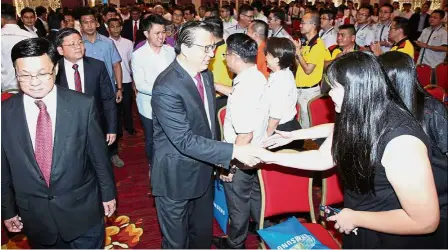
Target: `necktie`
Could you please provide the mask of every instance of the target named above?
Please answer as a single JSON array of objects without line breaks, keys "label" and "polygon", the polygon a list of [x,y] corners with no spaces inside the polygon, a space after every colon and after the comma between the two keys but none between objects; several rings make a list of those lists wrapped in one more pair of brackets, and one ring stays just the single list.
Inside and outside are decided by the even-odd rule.
[{"label": "necktie", "polygon": [[73,68],[75,72],[74,71],[74,76],[75,90],[78,92],[82,92],[82,87],[80,75],[78,69],[79,65],[75,64],[74,64],[72,68]]},{"label": "necktie", "polygon": [[134,21],[133,34],[133,40],[135,43],[136,39],[136,34],[138,29],[137,25],[137,21]]},{"label": "necktie", "polygon": [[203,102],[204,102],[204,86],[201,78],[201,74],[199,72],[194,78],[196,79],[197,83],[197,88],[200,96]]},{"label": "necktie", "polygon": [[47,107],[43,101],[38,100],[34,102],[38,107],[40,111],[38,117],[36,129],[35,148],[35,154],[36,160],[46,182],[47,186],[49,186],[52,163],[53,143],[52,128],[52,124],[50,116],[47,111]]}]

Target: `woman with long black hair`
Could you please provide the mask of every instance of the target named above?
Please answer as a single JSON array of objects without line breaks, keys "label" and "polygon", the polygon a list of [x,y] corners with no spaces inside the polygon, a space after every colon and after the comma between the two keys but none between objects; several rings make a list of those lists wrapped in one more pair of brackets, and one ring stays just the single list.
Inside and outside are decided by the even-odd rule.
[{"label": "woman with long black hair", "polygon": [[[335,166],[339,169],[345,190],[344,207],[339,214],[327,218],[335,222],[335,228],[346,235],[343,240],[343,248],[426,248],[428,241],[425,235],[435,231],[439,222],[439,207],[434,179],[428,155],[429,139],[419,124],[405,106],[392,86],[380,64],[373,55],[363,52],[354,52],[342,56],[330,64],[327,71],[328,83],[332,88],[329,94],[334,101],[337,114],[334,126],[321,127],[321,136],[325,130],[328,136],[322,146],[317,150],[294,153],[274,153],[260,148],[254,154],[264,162],[308,170],[326,170]],[[356,236],[352,231],[358,227]]]},{"label": "woman with long black hair", "polygon": [[437,248],[448,249],[448,240],[446,236],[448,232],[447,228],[448,206],[448,113],[445,105],[425,91],[418,81],[416,73],[416,67],[411,57],[399,52],[393,51],[379,56],[379,60],[388,75],[390,80],[401,97],[404,103],[420,124],[431,140],[431,148],[429,150],[431,158],[431,163],[434,177],[439,199],[440,213],[440,221],[439,226],[435,233],[431,248]]}]

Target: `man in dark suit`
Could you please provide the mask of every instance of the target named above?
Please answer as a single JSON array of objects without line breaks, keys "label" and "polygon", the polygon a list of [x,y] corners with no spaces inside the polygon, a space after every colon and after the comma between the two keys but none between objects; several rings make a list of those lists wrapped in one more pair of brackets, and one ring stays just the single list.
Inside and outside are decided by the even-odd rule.
[{"label": "man in dark suit", "polygon": [[35,26],[38,31],[43,34],[48,35],[50,30],[49,31],[48,16],[47,10],[46,8],[42,6],[39,6],[35,8],[37,18],[36,19]]},{"label": "man in dark suit", "polygon": [[41,29],[37,29],[37,27],[35,27],[36,23],[36,14],[35,12],[32,8],[26,7],[25,8],[21,10],[20,26],[22,29],[34,34],[39,37],[45,37],[46,35],[46,31]]},{"label": "man in dark suit", "polygon": [[118,18],[118,13],[116,9],[112,7],[105,7],[102,12],[102,15],[103,21],[97,29],[98,33],[104,36],[109,37],[108,26],[107,28],[107,23],[110,18]]},{"label": "man in dark suit", "polygon": [[[101,121],[105,134],[111,134],[113,138],[107,142],[111,145],[116,139],[118,119],[117,118],[117,109],[115,99],[115,94],[104,62],[96,59],[84,56],[85,50],[80,33],[76,30],[71,28],[66,28],[59,31],[56,36],[55,44],[59,53],[63,57],[59,62],[59,70],[56,79],[57,84],[63,87],[78,91],[94,97],[95,99]],[[80,84],[77,89],[77,82]]]},{"label": "man in dark suit", "polygon": [[[430,15],[426,12],[428,12],[430,7],[428,3],[424,3],[422,6],[421,11],[422,12],[413,14],[409,20],[409,26],[410,30],[409,35],[409,40],[413,42],[417,40],[420,36],[423,30],[424,29],[429,26],[429,19]],[[423,19],[425,20],[420,20]]]},{"label": "man in dark suit", "polygon": [[[23,230],[32,248],[102,248],[104,244],[104,215],[111,216],[116,208],[116,190],[113,173],[102,131],[99,125],[94,98],[74,91],[54,86],[57,69],[57,50],[44,38],[31,38],[17,43],[12,50],[11,56],[22,92],[2,103],[2,120],[8,122],[2,124],[1,155],[1,190],[2,218],[9,232],[19,232]],[[87,165],[88,157],[93,164]]]},{"label": "man in dark suit", "polygon": [[137,7],[133,7],[131,10],[131,18],[127,20],[124,21],[123,26],[122,32],[121,36],[125,38],[134,42],[134,47],[142,41],[144,41],[146,38],[143,32],[144,30],[141,15],[141,10]]},{"label": "man in dark suit", "polygon": [[228,169],[231,159],[235,158],[251,167],[257,163],[255,159],[248,156],[250,148],[217,141],[215,130],[218,129],[215,124],[215,93],[213,75],[207,70],[209,61],[213,55],[216,46],[212,35],[213,27],[208,24],[200,22],[190,22],[183,25],[176,47],[177,59],[157,77],[152,93],[153,122],[154,132],[154,149],[151,172],[151,182],[155,199],[158,218],[163,236],[162,248],[180,248],[205,249],[210,248],[212,237],[213,203],[213,183],[212,175],[215,166]]}]

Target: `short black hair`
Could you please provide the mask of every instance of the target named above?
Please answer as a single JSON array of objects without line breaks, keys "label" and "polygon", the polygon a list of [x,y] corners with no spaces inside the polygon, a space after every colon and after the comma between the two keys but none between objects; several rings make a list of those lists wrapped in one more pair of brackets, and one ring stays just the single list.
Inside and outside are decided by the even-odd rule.
[{"label": "short black hair", "polygon": [[395,28],[398,29],[402,29],[405,36],[408,36],[410,31],[409,26],[409,20],[403,17],[400,17],[398,16],[393,18],[393,22],[395,22]]},{"label": "short black hair", "polygon": [[219,38],[223,38],[223,22],[221,18],[217,16],[212,16],[204,18],[204,22],[209,24],[213,26],[214,30],[213,32],[212,32],[215,37]]},{"label": "short black hair", "polygon": [[261,12],[263,7],[263,3],[261,1],[257,0],[255,1],[253,1],[251,5],[255,10],[256,8],[258,12]]},{"label": "short black hair", "polygon": [[14,65],[17,59],[23,58],[34,57],[38,57],[47,54],[55,66],[60,58],[57,51],[53,43],[44,38],[30,38],[21,41],[13,46],[11,53],[11,59]]},{"label": "short black hair", "polygon": [[137,12],[141,13],[141,9],[137,7],[136,8],[135,6],[131,8],[130,12]]},{"label": "short black hair", "polygon": [[200,30],[204,30],[213,34],[214,30],[214,26],[210,24],[205,22],[193,21],[189,21],[182,25],[178,33],[178,36],[175,45],[175,50],[176,54],[180,54],[181,52],[181,45],[185,45],[188,47],[192,47],[195,42],[195,31]]},{"label": "short black hair", "polygon": [[104,9],[103,7],[102,14],[104,16],[108,15],[106,14],[110,12],[117,14],[118,14],[117,10],[113,7],[105,7]]},{"label": "short black hair", "polygon": [[284,12],[280,9],[276,9],[272,10],[271,14],[273,14],[273,15],[276,19],[280,20],[282,25],[285,23],[286,16]]},{"label": "short black hair", "polygon": [[369,16],[373,15],[373,10],[372,6],[367,4],[364,4],[360,6],[359,9],[359,10],[363,9],[367,9],[368,11]]},{"label": "short black hair", "polygon": [[111,22],[115,21],[119,23],[120,25],[121,26],[122,26],[122,22],[121,19],[117,18],[111,18],[107,21],[107,25],[109,26]]},{"label": "short black hair", "polygon": [[227,45],[227,49],[233,52],[237,55],[246,63],[256,63],[258,48],[256,41],[251,38],[246,34],[241,33],[237,33],[229,36],[226,41]]},{"label": "short black hair", "polygon": [[1,17],[6,19],[7,20],[16,20],[16,10],[15,6],[12,5],[7,3],[2,3],[1,6]]},{"label": "short black hair", "polygon": [[235,15],[234,14],[233,8],[229,5],[224,5],[220,8],[222,9],[226,9],[224,10],[229,11],[231,16]]},{"label": "short black hair", "polygon": [[96,21],[96,15],[92,8],[86,7],[85,8],[81,8],[79,11],[79,21],[82,21],[82,17],[84,16],[88,16],[90,15],[94,17]]},{"label": "short black hair", "polygon": [[434,14],[439,14],[442,20],[445,16],[445,12],[444,11],[440,9],[437,9],[433,11],[431,15]]},{"label": "short black hair", "polygon": [[243,15],[250,11],[254,11],[254,8],[251,6],[247,4],[244,4],[240,6],[239,9],[239,15],[243,14]]},{"label": "short black hair", "polygon": [[382,5],[381,8],[384,7],[388,7],[390,11],[391,12],[395,11],[394,10],[392,5],[388,3],[386,3]]},{"label": "short black hair", "polygon": [[182,14],[182,16],[184,11],[183,8],[179,6],[176,6],[172,8],[172,12],[174,15],[174,11],[180,11]]},{"label": "short black hair", "polygon": [[287,38],[282,38],[272,37],[267,40],[265,52],[270,54],[275,58],[279,58],[279,65],[281,69],[289,68],[292,64],[294,60],[296,51],[294,44]]},{"label": "short black hair", "polygon": [[267,39],[269,30],[269,27],[267,23],[261,20],[253,20],[251,23],[252,30],[255,32],[265,40]]},{"label": "short black hair", "polygon": [[36,15],[39,16],[43,15],[43,14],[47,13],[47,9],[46,8],[42,6],[39,6],[35,8]]},{"label": "short black hair", "polygon": [[66,28],[59,30],[56,34],[56,38],[54,42],[55,46],[57,47],[61,47],[63,42],[64,38],[73,34],[76,34],[82,37],[80,33],[80,32],[73,28]]},{"label": "short black hair", "polygon": [[211,12],[211,16],[209,17],[220,17],[219,9],[215,8],[208,8],[207,7],[206,12]]},{"label": "short black hair", "polygon": [[197,14],[196,11],[195,7],[191,5],[187,5],[184,10],[184,14],[187,9],[190,13],[191,14],[195,16]]},{"label": "short black hair", "polygon": [[25,13],[34,13],[32,14],[36,15],[35,11],[31,8],[30,7],[26,7],[22,9],[20,13],[21,18]]},{"label": "short black hair", "polygon": [[150,31],[151,27],[155,24],[164,25],[166,25],[166,20],[161,16],[157,14],[152,14],[143,20],[142,24],[143,24],[144,31]]},{"label": "short black hair", "polygon": [[335,13],[332,11],[327,9],[323,11],[322,11],[320,15],[322,16],[323,15],[327,15],[330,20],[334,20],[335,18]]},{"label": "short black hair", "polygon": [[59,30],[61,27],[61,22],[64,21],[64,15],[60,13],[54,13],[51,18],[52,19],[49,19],[48,24],[50,31],[51,29],[55,29]]},{"label": "short black hair", "polygon": [[354,25],[352,24],[345,24],[340,26],[339,25],[338,30],[347,30],[349,31],[351,35],[356,35],[356,30]]}]

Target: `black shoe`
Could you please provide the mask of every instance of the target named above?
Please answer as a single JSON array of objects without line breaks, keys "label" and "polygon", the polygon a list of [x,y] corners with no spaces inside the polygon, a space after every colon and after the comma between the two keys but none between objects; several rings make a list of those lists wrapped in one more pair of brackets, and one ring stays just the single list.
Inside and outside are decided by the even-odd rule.
[{"label": "black shoe", "polygon": [[[227,238],[225,237],[218,237],[214,236],[212,239],[212,244],[218,249],[236,249],[228,245]],[[245,244],[243,244],[240,249],[246,249]]]},{"label": "black shoe", "polygon": [[258,235],[257,231],[258,227],[257,229],[257,223],[256,223],[252,221],[249,222],[248,233],[255,235]]}]

